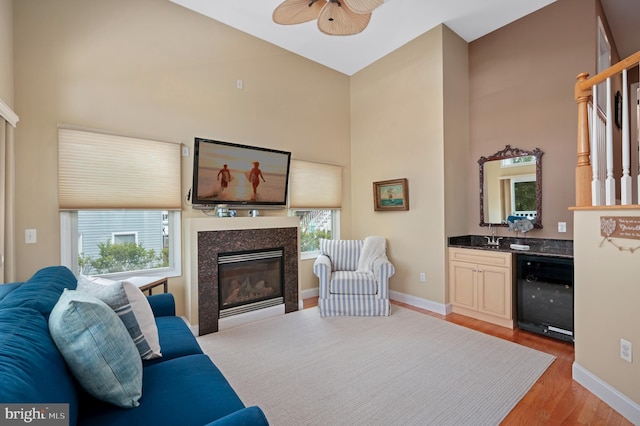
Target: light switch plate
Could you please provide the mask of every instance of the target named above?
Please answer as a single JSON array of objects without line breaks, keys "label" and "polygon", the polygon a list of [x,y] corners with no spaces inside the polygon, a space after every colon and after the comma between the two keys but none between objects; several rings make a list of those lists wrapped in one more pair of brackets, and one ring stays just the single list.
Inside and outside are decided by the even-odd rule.
[{"label": "light switch plate", "polygon": [[37,242],[37,233],[36,229],[25,229],[25,243],[28,244],[32,244]]}]

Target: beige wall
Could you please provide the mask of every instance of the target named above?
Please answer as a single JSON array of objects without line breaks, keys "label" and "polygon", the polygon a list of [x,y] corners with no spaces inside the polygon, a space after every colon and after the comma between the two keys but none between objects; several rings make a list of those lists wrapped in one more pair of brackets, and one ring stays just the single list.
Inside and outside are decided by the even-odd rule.
[{"label": "beige wall", "polygon": [[[508,145],[528,150],[538,147],[544,152],[542,159],[542,217],[543,229],[531,231],[528,235],[532,237],[566,239],[573,239],[573,217],[568,208],[575,204],[575,182],[577,110],[573,93],[576,75],[586,71],[593,75],[595,68],[595,0],[561,0],[469,44],[470,102],[470,136],[471,146],[468,166],[472,171],[469,182],[469,201],[468,231],[473,234],[487,234],[487,228],[479,227],[479,157],[494,154]],[[557,233],[557,222],[567,222],[567,233]],[[515,236],[506,227],[499,230],[501,236]]]},{"label": "beige wall", "polygon": [[[443,25],[435,28],[351,77],[351,119],[352,191],[353,216],[351,226],[353,238],[362,238],[368,235],[381,235],[387,238],[390,258],[396,268],[396,274],[390,281],[391,290],[441,303],[446,302],[445,251],[445,208],[446,188],[445,169],[450,166],[445,160],[445,130],[449,131],[451,143],[466,143],[466,43]],[[410,211],[377,212],[373,210],[372,182],[407,177],[409,184]],[[444,110],[445,88],[452,91],[448,107],[454,111],[460,105],[460,112],[454,114],[445,128]],[[456,84],[445,85],[444,70],[449,69],[461,78]],[[419,282],[419,272],[426,272],[427,283]],[[458,176],[453,176],[450,183],[454,186]],[[458,230],[464,233],[462,220]],[[457,148],[446,146],[455,153]],[[457,124],[454,117],[461,117]],[[447,46],[447,57],[443,52]]]},{"label": "beige wall", "polygon": [[[194,136],[198,136],[291,151],[293,158],[344,165],[346,178],[342,216],[348,224],[350,159],[349,142],[349,81],[348,77],[164,0],[122,0],[103,2],[76,0],[21,0],[15,3],[15,41],[16,111],[22,119],[16,132],[17,206],[17,273],[19,279],[26,279],[39,268],[60,262],[59,217],[57,207],[57,124],[62,123],[182,142],[192,148]],[[182,180],[183,196],[191,185],[192,156],[183,159]],[[22,237],[25,228],[37,228],[38,243],[26,245]],[[181,279],[171,279],[170,287],[181,303],[184,284]],[[184,205],[183,218],[203,215]],[[313,286],[312,276],[303,276],[303,286]],[[236,79],[244,80],[244,90],[236,89]],[[264,214],[287,214],[283,211],[271,211]]]},{"label": "beige wall", "polygon": [[[462,166],[468,162],[470,145],[469,134],[469,57],[468,44],[448,28],[444,27],[443,42],[444,130],[444,213],[445,241],[447,237],[468,234],[466,220],[468,213],[468,190],[467,184],[471,170]],[[445,266],[444,274],[445,278],[444,292],[445,296],[445,301],[449,302],[448,285],[448,267]],[[445,244],[443,256],[448,260],[448,252]]]},{"label": "beige wall", "polygon": [[0,99],[12,108],[14,103],[13,58],[13,16],[12,9],[13,0],[0,0]]},{"label": "beige wall", "polygon": [[[600,216],[627,216],[640,217],[639,210],[601,210],[597,211],[575,211],[575,291],[574,301],[575,311],[575,362],[640,405],[640,368],[638,368],[638,351],[640,347],[640,310],[637,305],[640,298],[640,286],[637,281],[640,276],[640,252],[620,251],[608,242],[602,243],[603,238],[600,234]],[[631,342],[635,350],[632,364],[628,363],[620,358],[620,338]],[[616,238],[612,240],[619,246],[629,248],[637,248],[640,244],[638,240]]]}]

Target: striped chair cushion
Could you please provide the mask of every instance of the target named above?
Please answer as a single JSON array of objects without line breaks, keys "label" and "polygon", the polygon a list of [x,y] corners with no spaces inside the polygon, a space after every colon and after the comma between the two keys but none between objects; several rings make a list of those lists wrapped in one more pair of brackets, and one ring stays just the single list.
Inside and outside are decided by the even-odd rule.
[{"label": "striped chair cushion", "polygon": [[319,239],[320,253],[326,255],[330,258],[332,266],[332,271],[354,271],[357,269],[359,256],[364,242],[363,240],[335,240]]},{"label": "striped chair cushion", "polygon": [[332,277],[330,287],[330,293],[333,294],[356,295],[375,295],[377,292],[377,285],[373,274],[358,273],[354,271],[337,271],[332,274]]}]

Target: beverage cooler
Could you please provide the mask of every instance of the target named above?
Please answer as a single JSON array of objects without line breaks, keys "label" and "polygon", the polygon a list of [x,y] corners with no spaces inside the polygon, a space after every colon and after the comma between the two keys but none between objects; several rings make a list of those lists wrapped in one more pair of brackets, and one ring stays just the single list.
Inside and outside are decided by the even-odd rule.
[{"label": "beverage cooler", "polygon": [[573,259],[527,255],[517,255],[516,265],[517,323],[519,328],[562,340],[572,342],[574,341],[574,325],[573,280],[574,274]]}]

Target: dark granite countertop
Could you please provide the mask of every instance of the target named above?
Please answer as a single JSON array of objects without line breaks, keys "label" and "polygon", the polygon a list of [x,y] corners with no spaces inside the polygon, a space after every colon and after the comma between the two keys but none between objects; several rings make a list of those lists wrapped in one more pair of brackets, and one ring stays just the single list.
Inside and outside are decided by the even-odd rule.
[{"label": "dark granite countertop", "polygon": [[[465,235],[463,236],[449,237],[448,242],[448,247],[455,247],[505,252],[517,254],[538,255],[543,256],[569,258],[573,258],[573,241],[552,239],[500,237],[498,246],[487,245],[487,236],[477,235]],[[530,246],[530,250],[515,250],[510,248],[510,244],[522,244]]]}]

